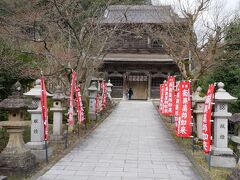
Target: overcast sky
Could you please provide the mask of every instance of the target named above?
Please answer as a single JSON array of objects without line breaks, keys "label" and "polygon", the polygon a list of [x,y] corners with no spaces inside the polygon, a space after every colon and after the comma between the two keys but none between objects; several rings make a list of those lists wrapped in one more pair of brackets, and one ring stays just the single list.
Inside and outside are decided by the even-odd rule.
[{"label": "overcast sky", "polygon": [[[220,1],[221,3],[224,7],[224,9],[227,13],[235,11],[240,11],[240,0],[212,0],[215,1],[216,4],[219,4]],[[152,0],[152,3],[155,5],[159,5],[161,4],[168,5],[175,2],[174,1],[176,2],[176,0],[156,0]],[[195,1],[193,0],[188,0],[186,1]],[[187,0],[184,0],[182,0],[183,3],[185,3],[183,2]]]},{"label": "overcast sky", "polygon": [[[217,22],[221,27],[221,23],[225,24],[225,22],[231,22],[231,20],[236,14],[240,15],[240,0],[212,0],[210,8],[202,14],[194,26],[199,40],[201,40],[204,36],[204,34],[207,30],[206,25],[214,27],[215,22]],[[181,17],[181,14],[176,2],[180,1],[178,0],[152,0],[153,5],[173,5],[175,4],[174,8],[176,13],[178,13]],[[181,5],[184,5],[189,4],[191,8],[189,9],[192,10],[194,6],[196,7],[194,2],[198,1],[200,0],[180,0],[181,1]],[[220,16],[215,16],[218,14]],[[216,21],[216,17],[218,17],[217,19]]]}]

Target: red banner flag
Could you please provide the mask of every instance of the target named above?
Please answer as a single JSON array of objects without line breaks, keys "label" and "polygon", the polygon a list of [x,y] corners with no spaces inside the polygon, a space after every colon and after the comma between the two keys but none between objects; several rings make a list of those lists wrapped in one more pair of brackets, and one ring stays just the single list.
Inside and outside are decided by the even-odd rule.
[{"label": "red banner flag", "polygon": [[191,119],[192,115],[191,110],[190,86],[190,82],[188,81],[183,81],[179,84],[180,102],[179,107],[180,111],[179,112],[178,129],[178,133],[177,133],[179,137],[190,137],[191,135]]},{"label": "red banner flag", "polygon": [[167,115],[168,109],[168,82],[164,82],[164,93],[163,108],[163,114],[166,115]]},{"label": "red banner flag", "polygon": [[98,111],[98,94],[97,92],[95,99],[95,113],[99,112]]},{"label": "red banner flag", "polygon": [[105,80],[103,80],[101,85],[102,89],[102,105],[101,110],[103,110],[106,106],[106,85]]},{"label": "red banner flag", "polygon": [[214,93],[214,84],[210,84],[208,88],[207,96],[205,100],[204,109],[202,124],[202,128],[203,142],[203,149],[206,154],[208,154],[211,150],[211,143],[212,139],[211,134],[211,123],[212,105]]},{"label": "red banner flag", "polygon": [[73,106],[74,99],[74,95],[76,80],[77,76],[75,71],[72,71],[71,87],[70,90],[69,104],[68,117],[68,124],[72,126],[73,124],[74,126],[74,120],[73,116],[74,112],[74,104]]},{"label": "red banner flag", "polygon": [[44,81],[44,77],[42,75],[40,79],[41,81],[41,94],[40,98],[42,110],[42,118],[44,126],[44,140],[47,141],[48,139],[48,108],[47,101],[46,90]]},{"label": "red banner flag", "polygon": [[160,86],[160,98],[159,111],[162,115],[163,112],[163,108],[164,100],[164,86],[162,83]]},{"label": "red banner flag", "polygon": [[182,99],[180,96],[180,89],[179,91],[180,87],[178,83],[176,86],[176,94],[175,109],[175,119],[176,133],[177,137],[178,135],[178,123],[180,120],[180,115],[179,117],[180,113],[180,109],[181,111],[180,106],[180,102],[181,104],[180,100]]},{"label": "red banner flag", "polygon": [[80,85],[78,85],[76,89],[76,97],[77,111],[78,119],[79,123],[85,122],[84,121],[84,112],[82,100]]},{"label": "red banner flag", "polygon": [[175,83],[175,77],[173,76],[169,76],[168,79],[168,109],[167,114],[170,115],[174,115],[175,113],[175,89],[174,91]]}]

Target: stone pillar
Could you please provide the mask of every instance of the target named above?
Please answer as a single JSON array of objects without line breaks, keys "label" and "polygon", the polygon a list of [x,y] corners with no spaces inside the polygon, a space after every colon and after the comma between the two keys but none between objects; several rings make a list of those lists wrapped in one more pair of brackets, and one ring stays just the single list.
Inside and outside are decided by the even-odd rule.
[{"label": "stone pillar", "polygon": [[[5,173],[10,173],[19,174],[27,172],[35,168],[36,160],[35,156],[31,154],[31,150],[25,145],[22,135],[25,127],[30,125],[32,123],[29,121],[24,121],[24,112],[29,106],[27,102],[22,98],[21,89],[21,85],[18,81],[13,87],[13,95],[4,100],[0,104],[0,108],[8,111],[8,121],[4,121],[0,122],[0,126],[6,128],[9,135],[9,140],[7,145],[0,155],[0,172]],[[32,103],[30,108],[36,108]]]},{"label": "stone pillar", "polygon": [[151,98],[151,84],[152,78],[151,77],[151,73],[149,73],[148,76],[148,100],[152,99]]},{"label": "stone pillar", "polygon": [[53,112],[53,135],[51,136],[50,137],[52,141],[61,141],[63,137],[62,134],[62,127],[63,111],[67,108],[65,108],[62,106],[64,99],[68,98],[63,94],[63,93],[60,86],[57,86],[56,90],[52,98],[54,102],[53,103],[53,107],[49,109]]},{"label": "stone pillar", "polygon": [[[36,80],[34,88],[33,88],[28,92],[23,94],[26,96],[32,97],[33,102],[37,104],[38,108],[33,110],[31,109],[28,110],[28,111],[31,115],[31,141],[27,143],[28,147],[30,147],[32,151],[32,153],[36,156],[37,160],[44,160],[45,158],[45,150],[44,133],[44,129],[42,117],[42,111],[40,99],[41,93],[41,88],[40,83],[42,82],[38,79],[39,80]],[[50,147],[48,150],[49,157],[52,153],[52,151]],[[51,94],[47,93],[47,96],[52,96]]]},{"label": "stone pillar", "polygon": [[96,97],[98,90],[96,82],[92,82],[90,87],[88,88],[89,94],[89,116],[90,120],[96,120]]},{"label": "stone pillar", "polygon": [[233,155],[233,151],[229,148],[228,147],[228,120],[232,115],[232,114],[228,112],[228,104],[237,100],[238,99],[232,96],[227,92],[222,88],[224,88],[224,84],[220,82],[219,84],[218,82],[218,89],[215,94],[215,101],[214,122],[214,144],[212,147],[212,154],[213,154],[211,158],[211,166],[218,167],[226,167],[230,168],[235,167],[236,163],[236,161]]},{"label": "stone pillar", "polygon": [[202,90],[201,86],[200,88],[199,86],[193,96],[192,101],[194,102],[193,105],[194,103],[194,108],[193,112],[194,112],[196,116],[194,117],[196,117],[197,137],[200,139],[202,139],[202,122],[204,106],[205,101],[205,97],[200,97],[199,95]]},{"label": "stone pillar", "polygon": [[112,99],[111,94],[113,85],[111,83],[109,79],[107,85],[106,83],[107,89],[107,97],[111,100]]}]

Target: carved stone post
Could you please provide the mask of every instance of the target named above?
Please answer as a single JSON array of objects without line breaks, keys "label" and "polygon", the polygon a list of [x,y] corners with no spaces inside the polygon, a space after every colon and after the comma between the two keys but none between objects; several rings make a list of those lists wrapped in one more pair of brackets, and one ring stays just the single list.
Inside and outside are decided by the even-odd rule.
[{"label": "carved stone post", "polygon": [[200,97],[200,95],[199,95],[202,90],[201,86],[200,88],[199,86],[194,94],[193,99],[194,104],[193,102],[194,105],[195,103],[195,109],[192,111],[196,114],[195,118],[196,116],[197,132],[197,137],[200,139],[202,139],[202,123],[203,113],[204,107],[205,97]]},{"label": "carved stone post", "polygon": [[107,85],[106,83],[107,89],[107,95],[110,100],[112,99],[111,94],[113,85],[110,81],[109,79]]},{"label": "carved stone post", "polygon": [[96,120],[96,97],[98,90],[96,82],[92,82],[91,86],[88,88],[89,94],[89,116],[90,120]]},{"label": "carved stone post", "polygon": [[60,86],[58,86],[57,85],[56,90],[52,98],[54,100],[53,105],[53,107],[49,109],[52,111],[53,111],[53,135],[51,136],[51,140],[56,141],[61,141],[63,137],[62,134],[62,126],[63,112],[66,108],[63,107],[63,100],[67,98],[63,93],[61,90]]},{"label": "carved stone post", "polygon": [[[31,109],[28,110],[28,111],[31,115],[31,122],[32,120],[31,127],[31,141],[26,144],[31,148],[33,154],[36,156],[37,160],[44,160],[45,158],[45,150],[44,133],[44,129],[42,117],[42,111],[40,99],[41,93],[41,88],[40,84],[41,82],[39,79],[35,81],[35,86],[29,92],[25,93],[24,94],[24,95],[32,98],[33,102],[37,104],[38,106],[38,108],[33,110]],[[52,154],[52,150],[50,147],[48,150],[49,156]],[[51,94],[47,93],[47,96],[52,96]]]},{"label": "carved stone post", "polygon": [[212,148],[212,152],[213,154],[211,160],[211,166],[218,167],[229,167],[227,168],[235,167],[236,163],[236,161],[233,155],[233,151],[229,148],[228,147],[228,120],[232,115],[232,114],[228,112],[228,104],[237,100],[238,99],[232,96],[227,92],[222,88],[224,88],[224,84],[220,82],[219,84],[218,82],[218,89],[215,94],[215,101],[214,122],[214,144]]}]

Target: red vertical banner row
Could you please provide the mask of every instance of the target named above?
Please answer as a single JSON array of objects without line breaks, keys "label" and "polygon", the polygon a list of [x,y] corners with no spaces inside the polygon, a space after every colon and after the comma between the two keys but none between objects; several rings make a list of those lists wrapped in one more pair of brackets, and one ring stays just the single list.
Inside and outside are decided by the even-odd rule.
[{"label": "red vertical banner row", "polygon": [[163,114],[166,115],[168,111],[168,82],[166,82],[168,81],[164,82],[163,86],[164,84],[164,89],[163,104]]},{"label": "red vertical banner row", "polygon": [[95,113],[99,112],[98,111],[98,102],[99,104],[98,99],[98,94],[97,92],[95,99]]},{"label": "red vertical banner row", "polygon": [[176,94],[175,109],[175,121],[176,133],[177,135],[178,130],[178,126],[179,116],[181,111],[179,110],[181,110],[180,107],[179,108],[181,101],[180,103],[181,100],[179,88],[179,82],[176,86]]},{"label": "red vertical banner row", "polygon": [[82,100],[80,85],[78,85],[76,89],[76,98],[77,110],[77,114],[79,123],[82,123],[83,122],[85,118],[84,117],[84,112]]},{"label": "red vertical banner row", "polygon": [[106,83],[104,79],[101,84],[102,90],[102,101],[101,106],[102,104],[101,110],[105,109],[106,105]]},{"label": "red vertical banner row", "polygon": [[191,111],[191,99],[190,82],[188,81],[181,81],[179,84],[179,97],[180,99],[178,109],[179,109],[178,114],[178,125],[177,136],[182,137],[186,137],[184,138],[190,137],[192,132],[191,131],[192,112]]},{"label": "red vertical banner row", "polygon": [[74,95],[76,80],[77,76],[75,71],[72,71],[71,82],[70,92],[69,103],[68,118],[68,124],[72,126],[73,124],[74,126],[74,119],[73,117],[74,111],[73,107],[74,109]]},{"label": "red vertical banner row", "polygon": [[159,110],[160,113],[163,114],[163,110],[164,96],[164,86],[162,83],[160,86],[160,97]]},{"label": "red vertical banner row", "polygon": [[168,79],[168,110],[167,115],[173,116],[175,113],[175,77],[173,76],[169,76]]},{"label": "red vertical banner row", "polygon": [[48,139],[48,107],[47,102],[46,89],[44,81],[44,77],[42,75],[40,79],[41,81],[41,94],[40,98],[42,110],[42,117],[44,128],[44,140],[47,141]]},{"label": "red vertical banner row", "polygon": [[210,84],[208,88],[207,95],[205,100],[203,116],[202,125],[203,144],[203,149],[206,154],[208,154],[211,150],[211,143],[212,139],[211,134],[211,123],[212,105],[214,93],[214,84]]},{"label": "red vertical banner row", "polygon": [[164,82],[160,87],[160,108],[159,110],[162,114],[167,115],[173,116],[175,113],[175,77],[173,76],[169,76],[167,81]]}]

